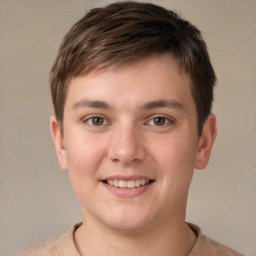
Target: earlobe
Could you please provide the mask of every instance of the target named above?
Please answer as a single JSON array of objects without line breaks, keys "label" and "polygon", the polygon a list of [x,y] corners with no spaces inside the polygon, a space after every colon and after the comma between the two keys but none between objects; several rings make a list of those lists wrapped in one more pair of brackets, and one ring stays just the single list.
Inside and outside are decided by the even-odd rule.
[{"label": "earlobe", "polygon": [[203,169],[207,166],[210,156],[212,148],[213,145],[216,137],[217,132],[216,123],[216,119],[215,115],[211,113],[212,114],[209,114],[203,126],[203,130],[199,140],[197,154],[196,158],[195,167],[197,169]]},{"label": "earlobe", "polygon": [[60,164],[61,169],[66,170],[67,168],[67,163],[66,150],[64,144],[63,136],[59,128],[58,122],[56,117],[54,114],[50,119],[50,129],[51,133],[55,146],[56,153],[58,158],[59,166]]}]

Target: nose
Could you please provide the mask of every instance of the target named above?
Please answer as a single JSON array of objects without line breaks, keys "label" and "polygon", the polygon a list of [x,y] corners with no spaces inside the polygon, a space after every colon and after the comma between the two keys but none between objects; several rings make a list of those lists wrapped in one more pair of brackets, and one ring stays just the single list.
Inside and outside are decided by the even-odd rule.
[{"label": "nose", "polygon": [[109,148],[108,152],[108,156],[111,161],[125,165],[125,166],[140,162],[144,160],[146,153],[145,155],[145,150],[142,137],[139,133],[137,128],[130,124],[126,125],[122,125],[122,127],[116,127],[112,134]]}]

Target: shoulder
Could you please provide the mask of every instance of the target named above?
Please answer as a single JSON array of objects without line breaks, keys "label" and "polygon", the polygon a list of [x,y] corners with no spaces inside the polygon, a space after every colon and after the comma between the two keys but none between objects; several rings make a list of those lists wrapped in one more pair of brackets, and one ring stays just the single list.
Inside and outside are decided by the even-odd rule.
[{"label": "shoulder", "polygon": [[[230,248],[215,241],[202,234],[198,237],[198,244],[197,253],[202,253],[198,255],[208,255],[215,256],[219,255],[226,256],[241,256],[243,255],[239,253]],[[199,254],[194,254],[197,255]]]},{"label": "shoulder", "polygon": [[76,228],[82,224],[78,223],[65,233],[49,240],[32,248],[29,249],[17,254],[14,255],[17,256],[35,256],[33,255],[42,256],[48,255],[51,256],[80,256],[76,249],[75,244],[73,237],[73,234]]},{"label": "shoulder", "polygon": [[243,256],[243,255],[226,246],[219,243],[213,240],[202,234],[201,233],[200,228],[195,225],[191,224],[189,224],[189,225],[195,233],[197,233],[198,238],[194,247],[189,256],[220,256],[218,255],[227,256]]},{"label": "shoulder", "polygon": [[34,247],[17,254],[15,255],[18,256],[30,256],[35,255],[39,256],[44,255],[61,255],[61,253],[59,251],[59,244],[61,240],[62,242],[64,234],[59,236],[45,242]]}]

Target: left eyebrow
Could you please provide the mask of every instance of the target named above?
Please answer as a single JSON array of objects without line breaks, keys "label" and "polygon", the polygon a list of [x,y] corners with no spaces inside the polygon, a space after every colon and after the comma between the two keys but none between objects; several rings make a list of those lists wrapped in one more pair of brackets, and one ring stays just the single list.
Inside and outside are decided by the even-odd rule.
[{"label": "left eyebrow", "polygon": [[156,108],[160,108],[164,107],[171,108],[180,109],[184,109],[184,106],[180,103],[175,100],[169,100],[163,99],[165,100],[161,100],[151,101],[146,103],[141,106],[141,109],[144,110],[148,110]]}]

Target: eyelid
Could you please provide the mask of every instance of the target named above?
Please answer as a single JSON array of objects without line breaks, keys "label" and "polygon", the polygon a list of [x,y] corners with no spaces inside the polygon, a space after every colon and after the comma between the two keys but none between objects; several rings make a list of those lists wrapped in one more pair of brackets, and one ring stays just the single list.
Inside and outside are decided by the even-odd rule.
[{"label": "eyelid", "polygon": [[[159,127],[163,127],[166,126],[166,125],[175,123],[175,122],[174,118],[172,118],[168,116],[160,114],[155,114],[157,115],[150,116],[150,118],[148,118],[148,122],[147,120],[146,124],[150,124],[150,121],[151,123],[154,119],[159,118],[164,118],[167,122],[167,124],[165,122],[165,124],[161,126],[160,124]],[[151,124],[153,125],[151,126],[157,126],[155,125]]]},{"label": "eyelid", "polygon": [[97,126],[93,124],[91,123],[88,122],[94,118],[102,118],[104,120],[102,125],[99,125],[98,127],[104,126],[108,124],[110,124],[110,122],[103,116],[99,114],[95,114],[87,116],[81,120],[83,121],[81,122],[86,123],[93,127],[97,127]]}]

